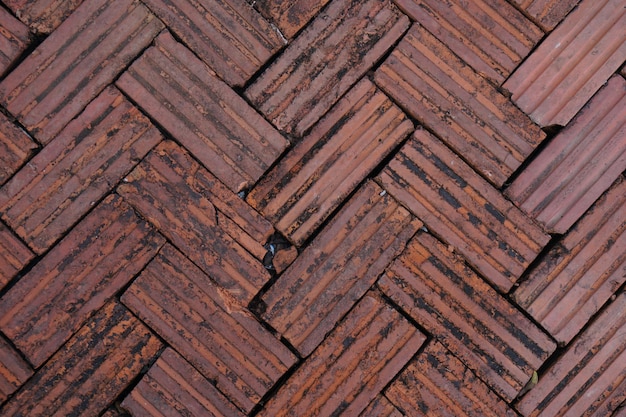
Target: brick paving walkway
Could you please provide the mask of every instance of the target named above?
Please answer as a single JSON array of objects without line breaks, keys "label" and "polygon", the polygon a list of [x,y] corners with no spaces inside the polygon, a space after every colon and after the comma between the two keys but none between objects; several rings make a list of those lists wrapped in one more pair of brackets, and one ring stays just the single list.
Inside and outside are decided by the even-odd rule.
[{"label": "brick paving walkway", "polygon": [[624,416],[626,411],[626,0],[256,0],[4,0],[0,5],[0,416],[438,416]]}]

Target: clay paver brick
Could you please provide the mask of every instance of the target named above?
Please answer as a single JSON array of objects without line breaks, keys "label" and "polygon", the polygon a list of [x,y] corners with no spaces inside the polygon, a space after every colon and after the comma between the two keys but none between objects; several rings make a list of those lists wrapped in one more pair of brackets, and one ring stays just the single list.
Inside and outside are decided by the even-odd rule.
[{"label": "clay paver brick", "polygon": [[239,191],[255,183],[288,146],[287,140],[217,76],[185,46],[175,41],[171,34],[166,31],[157,38],[154,46],[147,50],[117,81],[117,85],[145,111],[179,141],[215,175],[235,192]]},{"label": "clay paver brick", "polygon": [[126,177],[118,188],[118,192],[144,216],[158,227],[160,231],[218,283],[243,304],[247,304],[271,277],[261,262],[268,251],[262,246],[274,231],[270,224],[198,163],[182,148],[170,141],[165,141],[155,148],[137,168]]},{"label": "clay paver brick", "polygon": [[53,416],[96,416],[107,407],[138,375],[144,366],[150,363],[162,347],[161,342],[151,331],[117,302],[109,302],[79,330],[17,393],[0,411],[1,415],[12,416],[46,417]]},{"label": "clay paver brick", "polygon": [[27,246],[14,235],[9,228],[4,225],[4,223],[0,222],[0,289],[4,287],[12,278],[16,276],[25,265],[34,258],[34,255]]},{"label": "clay paver brick", "polygon": [[537,370],[555,349],[557,345],[535,325],[464,263],[464,259],[449,251],[446,246],[427,233],[420,233],[409,244],[404,252],[380,279],[378,284],[384,293],[393,300],[448,349],[492,389],[508,402],[512,401],[531,378],[533,371]]},{"label": "clay paver brick", "polygon": [[270,400],[259,415],[264,417],[299,416],[336,416],[340,414],[348,416],[358,416],[411,358],[427,338],[399,313],[384,302],[376,294],[370,293],[365,296],[303,364],[286,382]]},{"label": "clay paver brick", "polygon": [[415,24],[375,74],[375,82],[413,116],[434,132],[489,181],[500,187],[541,142],[546,134],[492,85],[462,61],[444,44],[419,24]]},{"label": "clay paver brick", "polygon": [[595,93],[626,60],[626,45],[624,34],[626,26],[626,9],[624,0],[583,0],[580,4],[533,52],[505,83],[504,88],[510,91],[515,104],[541,126],[566,125]]},{"label": "clay paver brick", "polygon": [[40,366],[98,309],[111,297],[132,279],[149,261],[164,242],[164,238],[154,232],[152,227],[137,217],[130,207],[117,196],[109,196],[6,293],[0,300],[0,328],[24,354],[33,365]]},{"label": "clay paver brick", "polygon": [[557,135],[516,179],[506,191],[506,195],[517,204],[520,208],[545,226],[547,231],[564,234],[618,177],[626,168],[626,80],[619,75],[615,75],[602,90],[600,90],[570,124]]},{"label": "clay paver brick", "polygon": [[49,34],[61,24],[84,0],[65,0],[61,1],[55,0],[4,0],[3,3],[8,7],[25,23],[34,31],[43,34]]},{"label": "clay paver brick", "polygon": [[546,31],[551,31],[558,23],[562,21],[573,8],[578,4],[580,0],[513,0],[513,3],[518,5],[518,7],[529,15]]},{"label": "clay paver brick", "polygon": [[306,137],[296,144],[250,193],[247,201],[274,224],[276,228],[297,245],[301,245],[343,201],[355,188],[414,128],[403,112],[367,79],[363,79],[340,100]]},{"label": "clay paver brick", "polygon": [[288,39],[293,38],[330,0],[295,0],[287,2],[280,0],[257,0],[254,4],[257,9],[269,20],[273,21],[280,30],[283,36]]},{"label": "clay paver brick", "polygon": [[14,124],[8,117],[0,112],[0,185],[2,185],[21,165],[25,163],[37,148],[37,144],[29,137],[27,133]]},{"label": "clay paver brick", "polygon": [[0,337],[0,403],[5,401],[9,395],[13,394],[16,390],[32,376],[33,370],[5,340],[4,338]]},{"label": "clay paver brick", "polygon": [[340,0],[331,2],[246,91],[246,95],[257,108],[278,128],[294,135],[301,136],[377,61],[381,58],[408,27],[410,21],[388,0],[369,0],[365,1]]},{"label": "clay paver brick", "polygon": [[136,0],[122,0],[111,2],[104,0],[87,0],[54,31],[46,40],[0,83],[0,103],[12,113],[36,139],[43,143],[47,143],[94,98],[108,85],[131,60],[147,46],[162,28],[162,23]]},{"label": "clay paver brick", "polygon": [[547,243],[550,238],[536,225],[475,172],[439,140],[423,129],[418,129],[379,176],[379,180],[384,188],[423,221],[428,229],[445,240],[466,258],[468,262],[501,291],[508,292],[516,281]]},{"label": "clay paver brick", "polygon": [[113,87],[108,87],[75,119],[66,126],[56,137],[0,190],[0,213],[9,226],[28,243],[35,252],[43,253],[77,221],[139,162],[162,138],[158,130]]},{"label": "clay paver brick", "polygon": [[0,7],[0,32],[0,77],[4,74],[6,70],[10,67],[26,48],[30,42],[30,34],[27,27],[14,17],[5,9]]},{"label": "clay paver brick", "polygon": [[385,397],[380,395],[370,403],[370,404],[358,417],[403,417],[399,410]]},{"label": "clay paver brick", "polygon": [[373,182],[368,182],[342,209],[331,222],[284,273],[262,298],[266,308],[262,316],[275,329],[279,332],[304,356],[310,354],[349,309],[365,294],[385,268],[402,250],[407,242],[422,224]]},{"label": "clay paver brick", "polygon": [[168,244],[134,282],[122,296],[122,301],[207,378],[213,381],[219,390],[241,409],[249,412],[296,360],[295,356],[275,337],[270,333],[224,289],[214,283],[211,279],[173,247]]}]

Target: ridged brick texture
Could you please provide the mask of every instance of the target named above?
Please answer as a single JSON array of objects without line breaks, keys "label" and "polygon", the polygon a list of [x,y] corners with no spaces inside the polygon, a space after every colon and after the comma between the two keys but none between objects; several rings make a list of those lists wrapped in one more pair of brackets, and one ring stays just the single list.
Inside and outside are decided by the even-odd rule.
[{"label": "ridged brick texture", "polygon": [[6,227],[4,223],[0,222],[0,289],[4,287],[34,256],[27,246]]},{"label": "ridged brick texture", "polygon": [[155,120],[179,141],[215,175],[235,192],[239,191],[257,181],[288,145],[287,141],[266,121],[189,50],[181,44],[175,41],[169,32],[164,32],[155,40],[155,45],[146,51],[117,82],[118,86]]},{"label": "ridged brick texture", "polygon": [[4,338],[0,337],[0,402],[3,402],[33,375],[33,370],[5,340]]},{"label": "ridged brick texture", "polygon": [[318,15],[313,21],[286,49],[274,62],[246,91],[246,95],[259,110],[279,129],[300,136],[318,120],[400,37],[408,27],[410,21],[388,0],[340,0],[333,2]]},{"label": "ridged brick texture", "polygon": [[120,0],[113,3],[105,0],[89,0],[84,3],[28,57],[0,83],[0,103],[17,118],[36,139],[43,143],[47,143],[118,75],[129,62],[149,44],[162,27],[162,23],[136,0]]},{"label": "ridged brick texture", "polygon": [[219,0],[199,2],[191,0],[177,0],[173,1],[157,0],[145,0],[144,3],[167,24],[169,29],[173,32],[223,79],[231,85],[241,86],[286,43],[280,36],[278,31],[244,0]]},{"label": "ridged brick texture", "polygon": [[508,292],[516,281],[547,243],[550,238],[536,225],[475,172],[441,142],[425,130],[419,129],[382,172],[378,178],[382,186],[424,222],[427,228],[444,239],[459,252],[489,281],[503,292]]},{"label": "ridged brick texture", "polygon": [[138,218],[129,206],[115,195],[108,197],[5,294],[0,301],[0,327],[33,365],[40,366],[77,330],[89,316],[132,279],[150,260],[164,241],[150,226]]},{"label": "ridged brick texture", "polygon": [[540,25],[544,30],[549,31],[553,29],[558,23],[562,21],[573,8],[578,4],[580,0],[513,0],[513,4],[515,4],[534,19],[536,23]]},{"label": "ridged brick texture", "polygon": [[626,398],[626,295],[622,290],[615,300],[567,349],[539,378],[538,384],[523,397],[517,408],[525,416],[542,416],[547,417],[567,415],[594,416],[609,416]]},{"label": "ridged brick texture", "polygon": [[545,137],[544,133],[524,114],[493,86],[461,60],[444,44],[419,24],[415,24],[375,74],[375,82],[407,111],[439,136],[488,180],[497,186],[501,186]]},{"label": "ridged brick texture", "polygon": [[301,245],[375,167],[413,130],[413,126],[404,113],[367,79],[363,79],[339,101],[305,138],[296,145],[249,194],[247,201],[272,222],[279,231],[297,245]]},{"label": "ridged brick texture", "polygon": [[262,246],[274,231],[270,223],[253,210],[208,172],[183,149],[173,142],[166,141],[154,149],[138,167],[127,176],[117,191],[144,216],[158,227],[161,232],[227,291],[244,304],[248,303],[271,277],[261,262],[268,251]]},{"label": "ridged brick texture", "polygon": [[626,168],[626,80],[616,74],[603,89],[599,91],[573,121],[553,139],[510,186],[506,191],[506,195],[524,211],[544,225],[546,230],[557,233],[565,233]]},{"label": "ridged brick texture", "polygon": [[30,35],[27,27],[14,17],[5,9],[0,6],[0,26],[2,29],[0,32],[0,76],[2,76],[5,72],[15,61],[26,48],[30,41]]},{"label": "ridged brick texture", "polygon": [[464,259],[449,251],[447,247],[428,234],[420,233],[380,279],[379,286],[384,292],[457,357],[492,389],[508,402],[512,401],[531,378],[533,371],[538,369],[556,348],[555,343],[511,304],[494,290],[464,263]]},{"label": "ridged brick texture", "polygon": [[402,411],[403,415],[473,417],[516,417],[517,413],[502,400],[469,369],[439,342],[431,342],[409,365],[390,386],[385,392],[386,397]]},{"label": "ridged brick texture", "polygon": [[53,416],[95,416],[100,414],[138,375],[144,366],[152,361],[162,346],[158,338],[145,326],[117,302],[111,302],[106,305],[68,341],[18,392],[0,411],[1,415],[12,416],[46,417]]},{"label": "ridged brick texture", "polygon": [[323,7],[327,4],[329,0],[296,0],[287,2],[280,0],[257,0],[254,4],[257,9],[268,19],[272,21],[280,30],[282,34],[285,38],[290,39],[306,25],[319,11]]},{"label": "ridged brick texture", "polygon": [[244,417],[242,413],[202,375],[190,364],[171,348],[167,348],[139,383],[121,403],[121,407],[127,410],[135,417],[145,417],[177,415],[224,417]]},{"label": "ridged brick texture", "polygon": [[61,24],[84,0],[5,0],[2,2],[13,11],[16,15],[34,31],[43,34],[47,34],[51,32]]},{"label": "ridged brick texture", "polygon": [[402,250],[407,242],[422,224],[373,182],[368,182],[342,209],[331,222],[284,273],[262,298],[266,308],[263,317],[294,346],[304,356],[309,355],[354,304],[372,285],[385,268]]},{"label": "ridged brick texture", "polygon": [[565,126],[593,95],[626,60],[626,42],[624,42],[624,29],[626,25],[626,8],[623,0],[583,0],[579,5],[539,46],[510,77],[503,86],[509,90],[516,105],[541,126],[561,125]]},{"label": "ridged brick texture", "polygon": [[395,310],[385,303],[377,296],[370,293],[364,297],[314,352],[269,401],[259,415],[265,417],[300,416],[336,416],[340,414],[348,416],[358,416],[403,367],[419,349],[426,337]]},{"label": "ridged brick texture", "polygon": [[490,0],[470,1],[454,0],[447,2],[435,0],[395,0],[398,7],[448,46],[451,50],[480,74],[490,79],[496,84],[500,85],[527,55],[543,35],[542,31],[512,5],[503,0]]},{"label": "ridged brick texture", "polygon": [[402,414],[398,410],[386,397],[380,395],[369,404],[369,405],[358,417],[402,417]]},{"label": "ridged brick texture", "polygon": [[295,356],[271,334],[246,310],[232,297],[178,251],[168,244],[161,253],[142,273],[122,296],[122,301],[207,378],[213,381],[219,390],[241,409],[248,413],[296,360]]},{"label": "ridged brick texture", "polygon": [[577,334],[588,321],[626,280],[626,181],[620,179],[587,213],[565,237],[542,260],[514,294],[514,299],[532,316],[561,343],[566,344]]},{"label": "ridged brick texture", "polygon": [[39,153],[0,190],[0,213],[9,226],[28,243],[36,253],[43,253],[75,223],[91,209],[94,203],[98,201],[136,165],[162,138],[157,129],[113,87],[108,87],[75,119],[71,122],[49,143],[44,152]]},{"label": "ridged brick texture", "polygon": [[18,127],[8,118],[4,114],[0,113],[0,186],[24,163],[29,159],[35,149],[37,149],[37,144],[29,137],[27,133],[22,130]]}]

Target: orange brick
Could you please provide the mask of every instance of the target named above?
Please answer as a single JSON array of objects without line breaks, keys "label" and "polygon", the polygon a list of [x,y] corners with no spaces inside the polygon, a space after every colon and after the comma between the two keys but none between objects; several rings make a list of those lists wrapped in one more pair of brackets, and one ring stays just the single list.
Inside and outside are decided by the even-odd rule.
[{"label": "orange brick", "polygon": [[34,31],[44,34],[49,34],[61,24],[84,0],[65,0],[61,1],[55,0],[4,0],[4,4],[12,10],[25,23]]},{"label": "orange brick", "polygon": [[385,396],[379,396],[374,400],[370,404],[358,417],[402,417],[402,415],[394,405],[389,402]]},{"label": "orange brick", "polygon": [[0,402],[4,402],[8,396],[12,394],[24,383],[32,376],[33,372],[31,368],[7,342],[0,336]]},{"label": "orange brick", "polygon": [[24,243],[20,240],[0,221],[0,289],[4,287],[11,279],[17,275],[24,266],[34,258],[34,255]]},{"label": "orange brick", "polygon": [[291,39],[298,32],[327,4],[329,0],[296,0],[287,2],[280,0],[257,0],[254,4],[257,9],[268,19],[272,20],[281,31],[286,38]]},{"label": "orange brick", "polygon": [[579,2],[581,0],[513,0],[513,3],[516,4],[547,31],[553,30]]},{"label": "orange brick", "polygon": [[4,114],[0,113],[0,186],[30,158],[37,145],[28,135],[9,120]]},{"label": "orange brick", "polygon": [[5,9],[0,6],[0,26],[3,30],[0,33],[0,77],[4,74],[6,70],[10,67],[26,48],[30,42],[30,34],[27,27],[14,17]]}]

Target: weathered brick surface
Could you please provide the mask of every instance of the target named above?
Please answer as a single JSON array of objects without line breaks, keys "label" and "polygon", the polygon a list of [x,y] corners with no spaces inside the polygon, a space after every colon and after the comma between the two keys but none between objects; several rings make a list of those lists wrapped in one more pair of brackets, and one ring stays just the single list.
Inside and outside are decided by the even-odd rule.
[{"label": "weathered brick surface", "polygon": [[0,76],[4,75],[5,71],[9,68],[26,48],[30,42],[30,35],[27,27],[14,17],[5,9],[0,6],[0,26],[2,29],[0,32]]},{"label": "weathered brick surface", "polygon": [[6,285],[12,278],[16,276],[19,272],[34,256],[27,246],[6,227],[4,223],[0,222],[0,289]]},{"label": "weathered brick surface", "polygon": [[48,34],[58,27],[84,0],[65,0],[61,1],[55,0],[4,0],[3,3],[8,7],[25,23],[34,31],[43,34]]},{"label": "weathered brick surface", "polygon": [[0,402],[4,402],[8,396],[12,394],[33,375],[33,371],[29,364],[25,362],[13,348],[6,342],[4,338],[0,337]]},{"label": "weathered brick surface", "polygon": [[327,4],[330,0],[296,0],[287,2],[280,0],[257,0],[254,4],[257,9],[268,19],[274,22],[280,30],[284,37],[290,39],[300,30],[317,14],[317,12]]},{"label": "weathered brick surface", "polygon": [[402,414],[398,410],[386,397],[381,395],[374,399],[370,404],[358,417],[402,417]]},{"label": "weathered brick surface", "polygon": [[522,10],[528,14],[542,27],[546,30],[552,30],[561,20],[565,18],[570,11],[581,1],[579,0],[513,0],[513,4],[516,4]]},{"label": "weathered brick surface", "polygon": [[9,118],[0,112],[0,186],[13,175],[22,164],[27,161],[32,154],[37,148],[37,144],[28,136],[28,134],[15,125]]}]

